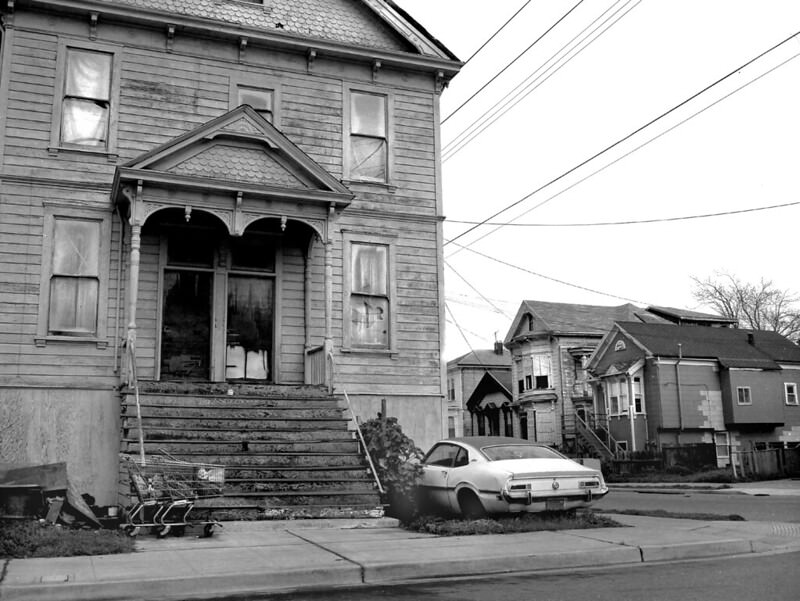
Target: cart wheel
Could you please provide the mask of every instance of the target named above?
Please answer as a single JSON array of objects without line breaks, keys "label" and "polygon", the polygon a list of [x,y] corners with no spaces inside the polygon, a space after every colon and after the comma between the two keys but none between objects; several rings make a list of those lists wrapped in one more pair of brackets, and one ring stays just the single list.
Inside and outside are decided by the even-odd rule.
[{"label": "cart wheel", "polygon": [[170,533],[171,529],[171,525],[165,525],[159,530],[158,535],[159,538],[164,538]]},{"label": "cart wheel", "polygon": [[123,528],[124,533],[128,536],[132,538],[137,536],[140,532],[140,528],[137,526],[135,526],[128,525]]},{"label": "cart wheel", "polygon": [[214,525],[213,523],[209,523],[204,525],[203,530],[203,537],[209,537],[213,536],[215,523]]}]

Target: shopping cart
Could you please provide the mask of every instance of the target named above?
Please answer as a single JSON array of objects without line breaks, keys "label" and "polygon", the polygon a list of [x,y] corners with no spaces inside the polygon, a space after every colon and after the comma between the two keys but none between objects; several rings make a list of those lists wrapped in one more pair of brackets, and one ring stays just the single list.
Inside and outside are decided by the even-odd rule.
[{"label": "shopping cart", "polygon": [[158,455],[138,456],[122,455],[121,459],[130,478],[131,505],[127,508],[125,522],[121,527],[130,536],[136,536],[142,528],[150,528],[162,538],[170,533],[182,533],[187,526],[203,526],[203,536],[211,536],[215,526],[220,524],[215,520],[191,520],[189,516],[198,499],[222,496],[224,484],[224,467],[217,464],[197,463],[180,460],[163,451]]}]

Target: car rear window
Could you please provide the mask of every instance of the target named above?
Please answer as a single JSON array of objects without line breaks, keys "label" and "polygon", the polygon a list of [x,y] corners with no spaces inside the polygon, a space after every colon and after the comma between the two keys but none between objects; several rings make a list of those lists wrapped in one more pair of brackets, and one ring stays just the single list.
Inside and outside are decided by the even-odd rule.
[{"label": "car rear window", "polygon": [[563,458],[557,452],[545,447],[532,445],[513,444],[515,445],[496,445],[480,447],[483,454],[491,461],[514,459],[558,458]]}]

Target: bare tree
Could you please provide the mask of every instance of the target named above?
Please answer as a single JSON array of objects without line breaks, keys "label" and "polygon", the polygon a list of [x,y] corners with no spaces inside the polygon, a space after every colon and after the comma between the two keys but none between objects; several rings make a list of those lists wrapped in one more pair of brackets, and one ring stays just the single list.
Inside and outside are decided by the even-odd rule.
[{"label": "bare tree", "polygon": [[745,282],[732,275],[723,272],[702,279],[693,276],[694,288],[692,292],[694,298],[701,303],[713,309],[721,315],[736,320],[742,328],[776,331],[796,343],[800,342],[800,297],[788,290],[782,290],[774,286],[773,281],[761,279],[758,283]]}]

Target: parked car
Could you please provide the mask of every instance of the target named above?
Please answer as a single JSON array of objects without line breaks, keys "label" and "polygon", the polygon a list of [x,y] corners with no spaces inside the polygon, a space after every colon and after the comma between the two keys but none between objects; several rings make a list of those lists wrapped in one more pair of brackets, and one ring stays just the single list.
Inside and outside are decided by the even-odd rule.
[{"label": "parked car", "polygon": [[425,456],[422,462],[423,472],[419,485],[420,501],[423,510],[462,515],[470,519],[478,518],[490,513],[564,511],[587,506],[607,494],[608,489],[601,472],[577,463],[545,445],[508,437],[465,437],[443,440],[436,443]]}]

